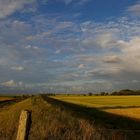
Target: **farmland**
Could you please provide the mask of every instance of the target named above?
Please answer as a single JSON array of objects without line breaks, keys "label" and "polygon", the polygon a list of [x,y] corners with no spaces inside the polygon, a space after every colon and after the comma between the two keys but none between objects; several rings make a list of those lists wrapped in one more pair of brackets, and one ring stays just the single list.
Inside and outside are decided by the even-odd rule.
[{"label": "farmland", "polygon": [[72,103],[81,105],[90,107],[94,107],[104,111],[112,113],[129,117],[137,119],[140,119],[140,96],[65,96],[59,95],[61,96],[56,96],[55,98],[60,100]]},{"label": "farmland", "polygon": [[14,98],[8,97],[0,97],[0,102],[7,101],[14,100]]},{"label": "farmland", "polygon": [[[31,112],[31,124],[29,133],[28,140],[57,140],[55,139],[62,140],[109,140],[139,140],[140,136],[140,131],[136,131],[140,129],[140,121],[136,119],[129,118],[116,113],[108,112],[108,110],[117,107],[122,106],[129,109],[128,106],[130,107],[134,106],[134,105],[138,107],[140,103],[138,98],[133,97],[135,101],[132,101],[129,105],[128,101],[130,101],[129,97],[114,97],[107,96],[103,97],[87,96],[86,97],[80,96],[57,96],[49,97],[45,95],[37,95],[32,97],[29,97],[13,104],[10,104],[2,108],[0,112],[0,140],[15,140],[17,132],[19,117],[22,110],[26,109]],[[127,98],[123,106],[123,100]],[[124,98],[122,101],[120,98]],[[96,101],[94,105],[94,100]],[[117,100],[115,103],[115,99]]]}]

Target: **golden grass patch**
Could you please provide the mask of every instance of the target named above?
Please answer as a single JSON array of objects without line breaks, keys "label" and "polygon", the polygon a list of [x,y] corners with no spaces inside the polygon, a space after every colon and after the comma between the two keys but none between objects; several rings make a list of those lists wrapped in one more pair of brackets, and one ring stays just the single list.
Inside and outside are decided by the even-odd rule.
[{"label": "golden grass patch", "polygon": [[104,111],[111,113],[113,113],[119,115],[126,116],[131,118],[138,119],[140,120],[140,108],[124,108],[126,109],[122,108],[124,109],[105,109]]}]

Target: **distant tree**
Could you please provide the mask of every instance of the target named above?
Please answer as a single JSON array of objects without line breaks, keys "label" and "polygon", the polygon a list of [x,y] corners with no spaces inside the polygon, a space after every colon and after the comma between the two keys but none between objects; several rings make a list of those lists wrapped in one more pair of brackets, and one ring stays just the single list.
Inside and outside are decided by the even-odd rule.
[{"label": "distant tree", "polygon": [[117,95],[118,92],[112,92],[111,95]]},{"label": "distant tree", "polygon": [[29,98],[31,96],[23,94],[22,97],[24,99]]},{"label": "distant tree", "polygon": [[88,93],[89,96],[93,96],[92,95],[91,91],[90,93]]},{"label": "distant tree", "polygon": [[106,95],[110,95],[107,91],[106,94]]},{"label": "distant tree", "polygon": [[118,91],[120,92],[114,92],[110,94],[112,95],[140,95],[140,91],[139,90],[137,91],[126,89],[122,90]]},{"label": "distant tree", "polygon": [[100,95],[103,96],[107,93],[104,92],[101,92]]}]

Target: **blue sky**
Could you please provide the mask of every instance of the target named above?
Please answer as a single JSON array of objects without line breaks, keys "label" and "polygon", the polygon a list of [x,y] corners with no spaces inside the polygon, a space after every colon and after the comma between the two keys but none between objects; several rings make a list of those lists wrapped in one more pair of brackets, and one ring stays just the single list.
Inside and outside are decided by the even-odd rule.
[{"label": "blue sky", "polygon": [[87,92],[91,91],[94,92],[118,90],[128,88],[135,89],[139,89],[140,79],[140,1],[138,0],[60,0],[0,0],[0,78],[0,86],[8,87],[18,89],[25,89],[46,92]]}]

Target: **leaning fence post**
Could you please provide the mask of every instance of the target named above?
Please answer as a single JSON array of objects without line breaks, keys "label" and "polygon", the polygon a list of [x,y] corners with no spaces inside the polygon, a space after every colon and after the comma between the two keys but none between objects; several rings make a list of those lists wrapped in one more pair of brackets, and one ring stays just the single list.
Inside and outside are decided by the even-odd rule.
[{"label": "leaning fence post", "polygon": [[16,140],[27,140],[27,136],[29,127],[30,113],[28,110],[23,110],[21,113],[19,121],[18,132],[17,131],[17,136]]}]

